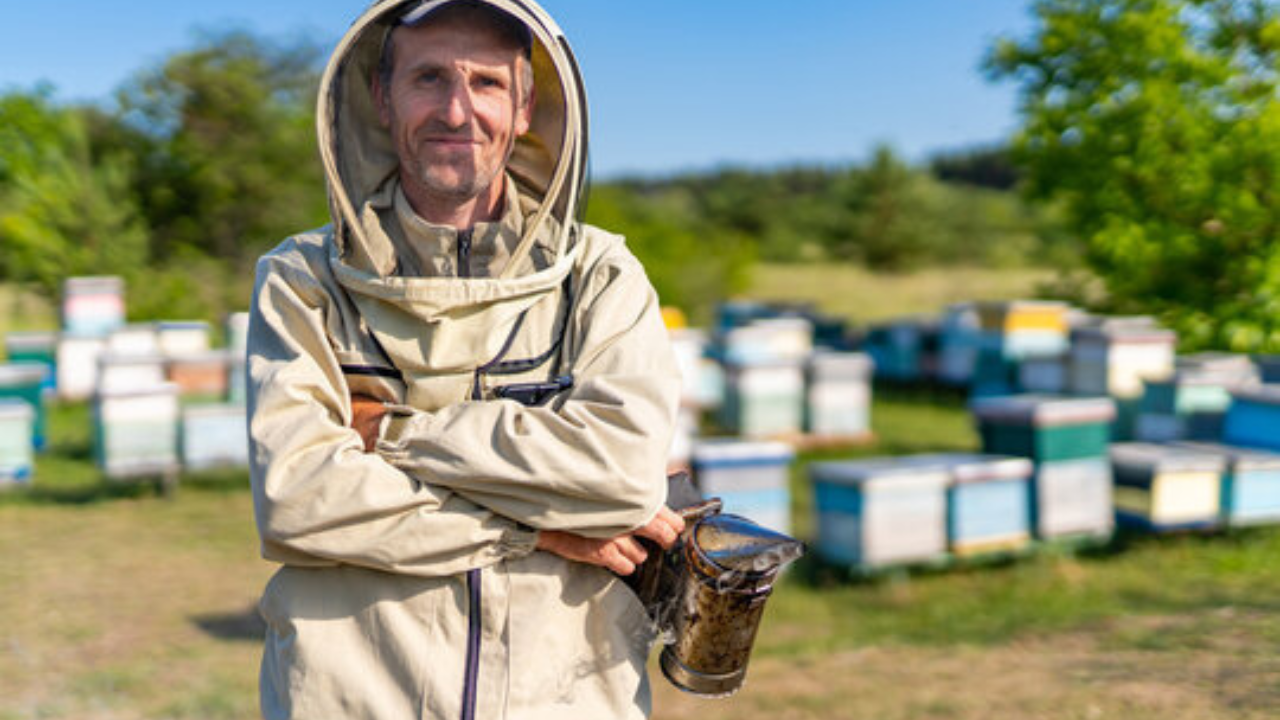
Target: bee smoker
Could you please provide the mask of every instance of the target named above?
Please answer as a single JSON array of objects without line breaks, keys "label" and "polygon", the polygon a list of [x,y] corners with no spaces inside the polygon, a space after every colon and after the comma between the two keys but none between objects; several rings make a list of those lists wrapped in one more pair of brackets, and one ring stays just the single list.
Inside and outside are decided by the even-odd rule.
[{"label": "bee smoker", "polygon": [[735,693],[744,682],[747,665],[765,605],[780,570],[803,553],[803,544],[791,537],[766,529],[744,517],[720,513],[721,502],[715,498],[679,510],[687,524],[678,542],[666,553],[654,552],[634,575],[633,584],[667,642],[660,655],[660,665],[666,678],[681,690],[702,696],[721,697]]}]

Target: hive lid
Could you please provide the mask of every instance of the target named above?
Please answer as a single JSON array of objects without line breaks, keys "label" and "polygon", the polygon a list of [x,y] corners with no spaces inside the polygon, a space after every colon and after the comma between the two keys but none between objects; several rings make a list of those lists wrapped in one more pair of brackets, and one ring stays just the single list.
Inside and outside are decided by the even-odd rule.
[{"label": "hive lid", "polygon": [[34,409],[31,404],[19,398],[8,397],[6,398],[0,398],[0,418],[12,419],[19,418],[19,419],[32,417],[34,413]]},{"label": "hive lid", "polygon": [[1114,401],[1106,397],[1069,397],[1041,394],[1026,394],[1022,395],[976,399],[970,403],[970,410],[980,421],[1002,423],[1020,423],[1040,425],[1051,425],[1108,422],[1116,417],[1116,407]]},{"label": "hive lid", "polygon": [[1240,388],[1232,391],[1233,398],[1266,405],[1280,405],[1280,384],[1265,384],[1244,388]]},{"label": "hive lid", "polygon": [[1280,469],[1280,453],[1273,452],[1256,448],[1248,448],[1220,443],[1184,441],[1170,443],[1175,446],[1203,453],[1221,455],[1235,471],[1246,470],[1271,470]]},{"label": "hive lid", "polygon": [[745,517],[721,513],[698,521],[693,533],[693,541],[703,556],[720,568],[731,572],[761,575],[776,573],[782,566],[803,555],[804,546],[801,542],[791,537],[763,527]]},{"label": "hive lid", "polygon": [[43,381],[50,371],[49,365],[41,362],[25,361],[19,361],[0,364],[0,385],[9,386],[16,384],[37,384]]},{"label": "hive lid", "polygon": [[1034,465],[1028,458],[980,453],[940,453],[921,456],[921,462],[928,462],[935,459],[946,466],[954,483],[964,483],[994,480],[1029,478],[1034,473]]},{"label": "hive lid", "polygon": [[945,485],[951,480],[947,465],[932,458],[921,460],[921,456],[904,456],[900,457],[882,457],[852,460],[814,462],[807,467],[813,481],[839,484],[858,485],[875,481],[904,482],[921,482]]},{"label": "hive lid", "polygon": [[765,464],[789,463],[794,459],[795,451],[787,444],[775,441],[751,441],[732,438],[700,440],[693,445],[691,453],[691,461],[696,466],[739,466]]},{"label": "hive lid", "polygon": [[1226,458],[1220,454],[1186,447],[1180,445],[1133,442],[1111,444],[1109,451],[1110,460],[1117,468],[1148,469],[1154,473],[1171,472],[1222,472],[1226,465]]}]

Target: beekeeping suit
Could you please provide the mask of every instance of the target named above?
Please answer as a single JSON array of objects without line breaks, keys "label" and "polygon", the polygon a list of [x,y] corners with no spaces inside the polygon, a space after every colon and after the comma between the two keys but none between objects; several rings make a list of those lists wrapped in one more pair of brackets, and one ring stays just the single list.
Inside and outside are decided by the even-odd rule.
[{"label": "beekeeping suit", "polygon": [[[665,498],[664,468],[679,385],[654,291],[620,238],[576,221],[586,164],[587,110],[574,59],[552,19],[528,0],[489,0],[531,29],[537,100],[530,131],[518,141],[505,176],[505,206],[501,219],[476,225],[470,258],[457,254],[458,233],[416,218],[398,185],[396,150],[379,120],[369,83],[392,21],[418,2],[375,2],[340,41],[323,77],[318,104],[318,135],[329,188],[333,225],[288,239],[259,262],[249,340],[250,433],[255,510],[265,558],[281,564],[260,604],[268,627],[261,678],[261,709],[267,718],[633,718],[649,714],[644,665],[653,633],[633,592],[606,570],[535,549],[539,530],[562,530],[589,537],[613,537],[649,523]],[[388,404],[374,452],[365,452],[361,435],[351,428],[353,395],[370,395]]]}]

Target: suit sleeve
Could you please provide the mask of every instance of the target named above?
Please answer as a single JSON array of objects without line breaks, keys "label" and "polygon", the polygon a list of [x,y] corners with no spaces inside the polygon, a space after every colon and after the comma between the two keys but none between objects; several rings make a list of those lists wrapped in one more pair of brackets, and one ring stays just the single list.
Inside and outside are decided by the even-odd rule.
[{"label": "suit sleeve", "polygon": [[250,323],[248,372],[251,473],[257,522],[265,558],[289,564],[306,565],[351,564],[399,573],[433,576],[448,575],[532,552],[537,532],[480,506],[444,486],[421,483],[375,454],[365,454],[360,436],[348,426],[352,412],[346,384],[325,332],[326,292],[303,262],[294,257],[267,256],[259,264]]},{"label": "suit sleeve", "polygon": [[657,298],[639,263],[620,247],[584,273],[570,324],[571,343],[566,349],[564,366],[573,372],[575,385],[549,406],[527,407],[510,400],[459,403],[429,414],[407,409],[387,423],[377,449],[388,461],[429,485],[447,487],[498,513],[540,529],[565,530],[588,536],[607,537],[636,529],[650,521],[666,498],[666,461],[678,403],[679,378]]}]

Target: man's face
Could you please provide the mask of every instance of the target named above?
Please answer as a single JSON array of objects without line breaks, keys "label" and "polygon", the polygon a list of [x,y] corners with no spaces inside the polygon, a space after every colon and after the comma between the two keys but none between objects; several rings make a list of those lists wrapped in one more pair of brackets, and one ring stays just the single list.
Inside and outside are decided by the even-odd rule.
[{"label": "man's face", "polygon": [[395,60],[388,88],[379,82],[375,89],[382,125],[389,129],[399,157],[402,181],[411,200],[416,196],[436,206],[456,206],[478,197],[497,198],[502,193],[500,179],[515,139],[529,129],[532,102],[521,103],[520,73],[519,64],[525,61],[519,49],[507,45],[496,32],[469,22],[440,21],[417,27],[399,27],[395,32]]}]

